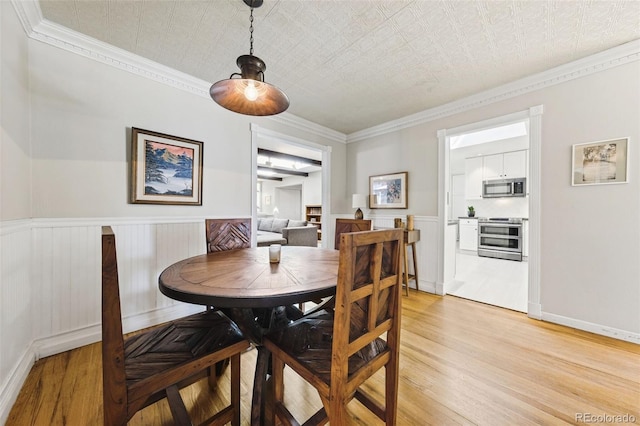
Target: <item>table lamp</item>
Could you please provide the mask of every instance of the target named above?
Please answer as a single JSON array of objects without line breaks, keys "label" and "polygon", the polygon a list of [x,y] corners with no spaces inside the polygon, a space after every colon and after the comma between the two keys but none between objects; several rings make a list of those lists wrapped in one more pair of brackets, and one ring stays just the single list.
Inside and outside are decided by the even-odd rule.
[{"label": "table lamp", "polygon": [[363,219],[363,213],[361,209],[361,207],[366,207],[366,195],[362,194],[353,194],[352,197],[352,208],[357,208],[354,217],[359,220]]}]

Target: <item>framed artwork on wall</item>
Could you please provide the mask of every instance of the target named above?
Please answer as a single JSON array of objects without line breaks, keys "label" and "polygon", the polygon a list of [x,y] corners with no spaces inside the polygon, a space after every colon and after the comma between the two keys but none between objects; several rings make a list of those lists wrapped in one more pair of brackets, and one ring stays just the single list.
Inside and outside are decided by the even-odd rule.
[{"label": "framed artwork on wall", "polygon": [[408,172],[399,172],[399,173],[371,176],[369,179],[370,188],[369,197],[369,209],[380,209],[384,208],[393,209],[403,209],[407,208],[407,180]]},{"label": "framed artwork on wall", "polygon": [[130,197],[130,203],[181,205],[202,205],[202,177],[203,155],[203,142],[141,129],[133,127],[132,132],[131,180]]},{"label": "framed artwork on wall", "polygon": [[572,186],[577,186],[603,184],[628,183],[628,178],[629,156],[628,157],[629,142],[628,138],[621,138],[596,142],[578,144],[574,144],[572,148]]}]

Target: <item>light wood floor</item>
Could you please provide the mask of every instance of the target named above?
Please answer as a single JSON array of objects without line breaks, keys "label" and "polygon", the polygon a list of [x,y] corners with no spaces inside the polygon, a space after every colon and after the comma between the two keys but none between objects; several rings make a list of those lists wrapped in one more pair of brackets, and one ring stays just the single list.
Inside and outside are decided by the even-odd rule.
[{"label": "light wood floor", "polygon": [[[451,296],[441,297],[412,291],[409,298],[403,296],[403,319],[402,323],[398,423],[404,425],[478,424],[483,425],[549,425],[581,423],[576,416],[631,415],[640,424],[640,346],[530,319],[521,313],[469,301]],[[101,344],[94,344],[37,361],[33,368],[5,425],[102,425]],[[225,376],[220,383],[220,391],[212,398],[202,381],[182,391],[187,407],[197,420],[204,418],[214,405],[227,401],[228,383]],[[286,369],[286,395],[295,415],[310,415],[321,405],[317,394]],[[255,349],[242,355],[242,424],[248,424]],[[136,414],[130,425],[171,425],[169,407],[162,401]],[[374,425],[382,423],[355,401],[349,405],[353,425]],[[370,387],[382,396],[382,373],[370,379]]]}]

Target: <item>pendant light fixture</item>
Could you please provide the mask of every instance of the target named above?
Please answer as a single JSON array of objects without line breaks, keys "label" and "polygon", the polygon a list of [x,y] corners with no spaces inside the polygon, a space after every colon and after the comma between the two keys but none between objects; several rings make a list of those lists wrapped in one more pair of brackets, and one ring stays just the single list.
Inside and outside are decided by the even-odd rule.
[{"label": "pendant light fixture", "polygon": [[267,66],[261,59],[253,55],[253,10],[263,5],[263,0],[242,0],[251,9],[250,20],[250,55],[242,55],[238,57],[236,62],[242,73],[233,73],[229,79],[219,81],[213,84],[210,89],[210,95],[215,102],[227,109],[237,113],[255,116],[265,116],[278,114],[286,110],[289,106],[289,100],[286,94],[276,87],[264,81],[264,72]]}]

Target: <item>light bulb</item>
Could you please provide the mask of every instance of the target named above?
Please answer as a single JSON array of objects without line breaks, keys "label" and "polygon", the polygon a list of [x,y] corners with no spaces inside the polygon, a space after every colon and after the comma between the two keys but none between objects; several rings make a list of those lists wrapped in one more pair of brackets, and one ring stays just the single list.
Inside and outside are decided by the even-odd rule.
[{"label": "light bulb", "polygon": [[258,98],[259,94],[254,82],[250,81],[244,91],[244,95],[248,101],[254,101]]}]

